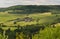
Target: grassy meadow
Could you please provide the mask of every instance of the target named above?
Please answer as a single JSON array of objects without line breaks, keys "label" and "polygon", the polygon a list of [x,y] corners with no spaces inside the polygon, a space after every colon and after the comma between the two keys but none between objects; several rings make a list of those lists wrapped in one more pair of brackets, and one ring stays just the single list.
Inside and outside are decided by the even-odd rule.
[{"label": "grassy meadow", "polygon": [[30,14],[27,16],[27,14],[8,14],[8,12],[0,12],[0,23],[3,23],[9,26],[10,25],[11,26],[15,25],[13,23],[13,21],[9,22],[6,21],[11,20],[15,20],[13,19],[21,18],[21,19],[25,17],[31,17],[34,19],[32,22],[23,22],[25,21],[17,22],[17,24],[23,25],[21,26],[27,25],[36,24],[37,23],[36,20],[39,19],[39,23],[38,21],[39,24],[49,23],[56,22],[54,21],[58,18],[60,18],[60,15],[58,13],[56,18],[56,14],[53,14],[49,12],[44,13],[40,14],[39,13],[37,14]]}]

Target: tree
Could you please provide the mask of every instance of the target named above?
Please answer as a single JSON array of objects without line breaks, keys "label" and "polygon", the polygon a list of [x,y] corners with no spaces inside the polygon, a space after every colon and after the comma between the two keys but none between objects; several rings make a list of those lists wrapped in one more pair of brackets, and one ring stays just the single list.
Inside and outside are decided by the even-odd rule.
[{"label": "tree", "polygon": [[18,39],[20,39],[20,34],[22,31],[22,27],[18,25],[17,29],[14,30],[14,31],[17,35]]},{"label": "tree", "polygon": [[10,27],[7,31],[6,29],[5,35],[7,39],[16,39],[16,33],[15,32],[10,30]]},{"label": "tree", "polygon": [[27,38],[25,39],[32,39],[32,35],[33,36],[41,30],[39,29],[43,29],[45,28],[41,26],[29,25],[27,26],[23,29],[23,33]]},{"label": "tree", "polygon": [[4,31],[1,27],[0,29],[0,39],[3,39],[3,33]]}]

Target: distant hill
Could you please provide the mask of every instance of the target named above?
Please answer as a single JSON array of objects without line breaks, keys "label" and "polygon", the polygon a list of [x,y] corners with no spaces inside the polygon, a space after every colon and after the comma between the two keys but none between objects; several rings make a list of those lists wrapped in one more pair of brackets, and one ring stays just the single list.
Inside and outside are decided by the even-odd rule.
[{"label": "distant hill", "polygon": [[[40,13],[49,12],[56,13],[60,13],[60,5],[39,5],[41,6],[33,5],[15,5],[17,6],[13,6],[5,8],[0,8],[0,12],[8,11],[8,12],[8,13],[13,14],[27,14],[36,13]],[[9,12],[11,9],[12,12]]]}]

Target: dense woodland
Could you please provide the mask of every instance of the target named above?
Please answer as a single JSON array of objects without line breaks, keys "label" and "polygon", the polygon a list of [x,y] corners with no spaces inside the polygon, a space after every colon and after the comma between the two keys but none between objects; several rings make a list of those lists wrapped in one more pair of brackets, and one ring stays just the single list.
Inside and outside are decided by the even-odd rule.
[{"label": "dense woodland", "polygon": [[[13,6],[6,8],[0,8],[0,10],[1,12],[6,11],[12,10],[13,11],[8,13],[19,14],[27,14],[38,13],[51,12],[55,14],[55,10],[57,14],[58,11],[59,13],[60,7],[60,5],[38,5],[40,6],[36,5],[15,5],[17,6]],[[16,10],[20,10],[22,12],[17,12]]]}]

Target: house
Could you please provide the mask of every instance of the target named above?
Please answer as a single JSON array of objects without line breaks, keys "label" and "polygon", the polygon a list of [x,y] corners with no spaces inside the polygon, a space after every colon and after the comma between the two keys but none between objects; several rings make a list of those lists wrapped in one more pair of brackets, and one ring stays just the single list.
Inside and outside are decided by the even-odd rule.
[{"label": "house", "polygon": [[33,19],[29,17],[25,17],[24,20],[26,22],[31,22]]}]

